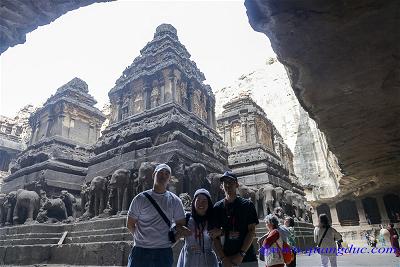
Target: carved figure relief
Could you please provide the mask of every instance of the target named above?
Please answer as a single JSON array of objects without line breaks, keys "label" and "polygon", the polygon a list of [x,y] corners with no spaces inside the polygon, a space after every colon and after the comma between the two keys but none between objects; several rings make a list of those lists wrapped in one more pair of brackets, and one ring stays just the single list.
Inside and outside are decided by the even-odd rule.
[{"label": "carved figure relief", "polygon": [[193,94],[193,112],[200,117],[201,117],[201,95],[200,97],[201,93],[199,90],[195,90]]},{"label": "carved figure relief", "polygon": [[158,88],[157,87],[153,87],[152,92],[151,90],[150,103],[151,108],[154,108],[160,105],[160,93]]},{"label": "carved figure relief", "polygon": [[240,123],[237,122],[232,124],[231,133],[232,146],[239,145],[240,145],[241,141],[241,127]]},{"label": "carved figure relief", "polygon": [[134,106],[133,114],[137,114],[143,111],[144,109],[144,103],[143,94],[140,92],[135,92],[133,96],[133,100]]},{"label": "carved figure relief", "polygon": [[258,118],[256,119],[257,133],[259,140],[259,142],[272,149],[273,149],[272,140],[272,136],[271,127],[268,125],[262,120]]}]

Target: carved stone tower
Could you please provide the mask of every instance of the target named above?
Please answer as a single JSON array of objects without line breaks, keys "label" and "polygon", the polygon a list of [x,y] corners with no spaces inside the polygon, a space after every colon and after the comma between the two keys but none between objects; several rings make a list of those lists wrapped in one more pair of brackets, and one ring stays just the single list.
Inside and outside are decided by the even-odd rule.
[{"label": "carved stone tower", "polygon": [[49,195],[65,189],[78,193],[86,175],[90,153],[89,148],[91,144],[95,143],[99,135],[101,125],[105,119],[104,115],[93,105],[97,103],[92,96],[88,94],[88,85],[79,78],[75,78],[58,89],[55,95],[51,96],[40,109],[35,112],[29,119],[32,129],[32,133],[28,148],[19,154],[15,161],[10,164],[11,175],[4,179],[3,192],[8,192],[21,188],[34,190],[36,185],[45,186]]},{"label": "carved stone tower", "polygon": [[[294,214],[292,205],[296,206],[297,216],[300,210],[304,208],[302,202],[304,203],[304,194],[303,190],[299,184],[293,170],[293,155],[272,123],[267,117],[264,111],[246,94],[234,99],[223,106],[224,110],[218,120],[218,129],[229,149],[229,156],[228,158],[229,166],[238,176],[239,181],[259,193],[259,198],[256,202],[260,217],[266,215],[267,211],[264,204],[269,201],[265,196],[265,192],[270,192],[274,198],[267,212],[272,212],[273,207],[280,206],[285,208],[286,214]],[[260,196],[264,194],[264,200]]]},{"label": "carved stone tower", "polygon": [[91,161],[86,182],[97,176],[109,177],[117,168],[124,168],[136,172],[142,162],[168,162],[173,169],[173,174],[179,181],[177,188],[178,193],[185,191],[185,186],[182,180],[187,166],[196,163],[204,164],[208,172],[221,172],[227,167],[227,150],[215,129],[216,125],[215,114],[215,98],[210,86],[204,84],[205,76],[190,59],[190,54],[180,42],[175,28],[168,24],[163,24],[157,27],[153,40],[140,51],[140,55],[133,62],[123,73],[109,93],[111,105],[111,117],[110,124],[96,144],[94,151],[96,155]]}]

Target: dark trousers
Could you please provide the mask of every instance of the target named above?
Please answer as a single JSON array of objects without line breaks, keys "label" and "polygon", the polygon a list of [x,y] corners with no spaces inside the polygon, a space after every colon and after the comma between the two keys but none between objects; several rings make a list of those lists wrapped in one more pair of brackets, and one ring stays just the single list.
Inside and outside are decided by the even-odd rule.
[{"label": "dark trousers", "polygon": [[128,263],[127,267],[172,267],[173,263],[173,255],[172,248],[153,248],[155,249],[136,247],[135,245],[132,249],[128,259]]}]

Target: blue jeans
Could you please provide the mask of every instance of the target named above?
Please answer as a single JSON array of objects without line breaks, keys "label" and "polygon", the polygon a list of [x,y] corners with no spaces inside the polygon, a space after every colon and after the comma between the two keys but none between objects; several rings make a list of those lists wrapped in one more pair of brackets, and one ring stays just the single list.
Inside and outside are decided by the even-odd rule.
[{"label": "blue jeans", "polygon": [[128,259],[128,263],[127,267],[172,267],[173,263],[173,255],[172,248],[155,248],[155,249],[136,247],[135,245],[132,249]]}]

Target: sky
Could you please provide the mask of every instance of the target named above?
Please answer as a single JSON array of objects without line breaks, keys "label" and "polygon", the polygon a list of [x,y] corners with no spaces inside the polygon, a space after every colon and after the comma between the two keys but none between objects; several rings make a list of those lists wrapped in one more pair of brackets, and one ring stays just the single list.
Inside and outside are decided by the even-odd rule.
[{"label": "sky", "polygon": [[199,68],[205,75],[206,79],[205,83],[210,84],[214,91],[231,84],[241,76],[265,65],[267,58],[275,56],[268,39],[264,34],[256,32],[250,26],[243,1],[117,1],[109,3],[98,3],[67,13],[48,25],[43,26],[28,34],[26,43],[10,48],[0,56],[0,83],[1,87],[0,98],[0,115],[14,117],[19,109],[28,104],[39,106],[60,87],[75,77],[83,79],[89,85],[89,92],[98,102],[97,107],[101,108],[108,100],[108,93],[122,73],[140,53],[141,49],[152,39],[157,26],[163,23],[171,23],[177,30],[179,39],[189,52]]}]

